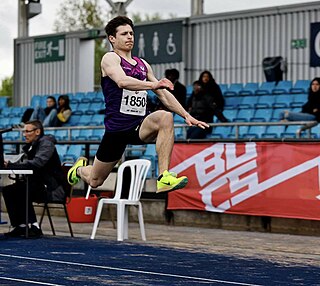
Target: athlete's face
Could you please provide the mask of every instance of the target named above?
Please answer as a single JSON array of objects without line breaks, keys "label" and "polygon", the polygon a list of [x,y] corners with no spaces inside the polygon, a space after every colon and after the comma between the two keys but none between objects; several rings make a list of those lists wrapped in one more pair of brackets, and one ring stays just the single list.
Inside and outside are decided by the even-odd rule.
[{"label": "athlete's face", "polygon": [[127,51],[131,51],[133,49],[134,41],[134,33],[130,25],[128,25],[118,26],[117,31],[115,37],[113,36],[109,36],[109,39],[114,48],[115,49]]}]

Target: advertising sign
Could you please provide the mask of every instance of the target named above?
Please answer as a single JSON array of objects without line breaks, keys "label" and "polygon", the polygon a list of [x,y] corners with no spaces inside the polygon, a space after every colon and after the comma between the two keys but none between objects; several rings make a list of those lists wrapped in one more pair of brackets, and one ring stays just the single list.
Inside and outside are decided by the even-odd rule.
[{"label": "advertising sign", "polygon": [[247,143],[214,143],[192,144],[175,144],[173,152],[170,170],[179,174],[188,176],[189,182],[186,188],[169,193],[168,209],[181,209],[204,210],[212,212],[293,218],[320,220],[320,191],[319,187],[320,177],[320,143],[305,143],[249,142]]}]

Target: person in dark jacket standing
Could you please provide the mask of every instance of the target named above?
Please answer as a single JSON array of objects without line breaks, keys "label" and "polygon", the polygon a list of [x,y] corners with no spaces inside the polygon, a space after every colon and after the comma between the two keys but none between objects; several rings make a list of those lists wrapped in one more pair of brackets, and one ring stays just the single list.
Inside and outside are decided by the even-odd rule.
[{"label": "person in dark jacket standing", "polygon": [[199,79],[199,81],[201,85],[203,92],[203,93],[208,94],[212,97],[211,102],[212,115],[217,117],[220,122],[228,122],[228,120],[223,114],[224,107],[225,103],[221,90],[219,86],[216,82],[212,75],[209,71],[204,71],[200,74]]},{"label": "person in dark jacket standing", "polygon": [[[179,80],[179,78],[180,74],[178,70],[173,68],[174,69],[169,69],[165,70],[165,78],[169,79],[173,84],[174,85],[174,89],[170,91],[178,101],[185,110],[186,108],[186,104],[187,92],[186,88]],[[169,111],[169,110],[159,99],[157,105],[158,103],[157,109],[160,109]]]},{"label": "person in dark jacket standing", "polygon": [[316,121],[320,122],[320,78],[316,77],[311,81],[308,96],[308,100],[302,107],[302,108],[301,112],[294,112],[286,110],[280,113],[279,117],[281,117],[279,119],[283,121]]},{"label": "person in dark jacket standing", "polygon": [[23,149],[24,154],[21,161],[16,162],[4,161],[5,168],[12,169],[20,169],[33,170],[33,175],[29,175],[29,182],[28,221],[29,225],[26,226],[26,198],[25,194],[26,186],[26,181],[21,178],[16,178],[16,183],[3,187],[3,195],[9,217],[13,230],[5,234],[6,237],[23,237],[26,231],[26,227],[29,227],[29,237],[38,238],[42,236],[42,232],[37,221],[32,202],[43,202],[47,201],[54,202],[60,202],[64,200],[66,195],[64,190],[67,184],[60,161],[59,156],[55,147],[55,139],[51,136],[45,136],[42,123],[38,120],[26,122],[23,133],[26,143]]},{"label": "person in dark jacket standing", "polygon": [[[195,118],[199,120],[204,120],[205,122],[212,123],[213,121],[213,107],[212,96],[209,94],[204,92],[200,81],[195,81],[193,84],[193,91],[191,96],[188,102],[188,112]],[[207,134],[211,134],[212,126],[204,130],[196,127],[197,126],[193,126],[188,128],[187,133],[187,139],[202,139],[206,138]]]}]

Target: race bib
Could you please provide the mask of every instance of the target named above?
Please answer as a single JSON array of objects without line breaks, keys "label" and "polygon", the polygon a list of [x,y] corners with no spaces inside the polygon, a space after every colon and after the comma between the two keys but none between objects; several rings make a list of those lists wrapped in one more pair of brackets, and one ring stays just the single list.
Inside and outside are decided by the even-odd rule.
[{"label": "race bib", "polygon": [[124,89],[123,90],[122,99],[121,101],[120,112],[124,114],[143,116],[146,114],[147,96],[147,92],[145,91],[132,91]]}]

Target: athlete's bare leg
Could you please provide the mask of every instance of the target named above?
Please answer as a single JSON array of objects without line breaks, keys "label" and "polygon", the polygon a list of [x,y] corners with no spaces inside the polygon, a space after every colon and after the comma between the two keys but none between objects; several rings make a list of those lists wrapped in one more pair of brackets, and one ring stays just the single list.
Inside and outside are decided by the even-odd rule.
[{"label": "athlete's bare leg", "polygon": [[93,188],[95,188],[102,185],[103,183],[109,175],[114,167],[117,163],[119,161],[110,162],[106,163],[99,160],[95,157],[93,164],[94,165],[90,165],[83,167],[79,167],[77,170],[77,174],[87,183]]},{"label": "athlete's bare leg", "polygon": [[162,174],[166,170],[168,170],[170,162],[174,141],[174,132],[173,117],[172,113],[167,111],[159,110],[148,115],[144,120],[140,128],[139,136],[142,141],[147,142],[151,142],[156,140],[156,150],[158,155],[159,169],[159,173]]}]

